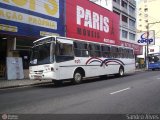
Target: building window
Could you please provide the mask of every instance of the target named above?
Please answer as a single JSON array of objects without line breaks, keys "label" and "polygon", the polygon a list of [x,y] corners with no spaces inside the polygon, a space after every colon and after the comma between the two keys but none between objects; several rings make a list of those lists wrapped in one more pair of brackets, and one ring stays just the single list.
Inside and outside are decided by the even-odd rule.
[{"label": "building window", "polygon": [[120,0],[112,0],[118,4],[120,4]]},{"label": "building window", "polygon": [[148,17],[148,14],[145,14],[144,16],[145,18]]},{"label": "building window", "polygon": [[143,15],[141,14],[143,13],[139,13],[139,16]]},{"label": "building window", "polygon": [[129,39],[131,40],[135,40],[135,34],[131,33],[129,33]]},{"label": "building window", "polygon": [[146,1],[148,0],[144,0],[144,3],[148,2]]},{"label": "building window", "polygon": [[129,12],[133,14],[134,12],[135,14],[135,8],[129,5]]},{"label": "building window", "polygon": [[131,19],[129,19],[129,26],[134,27],[135,27],[135,21]]},{"label": "building window", "polygon": [[148,29],[148,25],[145,25],[145,29]]},{"label": "building window", "polygon": [[146,23],[148,23],[148,20],[145,20]]},{"label": "building window", "polygon": [[120,15],[120,13],[114,10],[112,11],[118,15]]},{"label": "building window", "polygon": [[128,23],[128,18],[124,15],[122,15],[122,21]]},{"label": "building window", "polygon": [[145,7],[144,12],[148,12],[148,8],[146,8]]},{"label": "building window", "polygon": [[123,38],[127,39],[128,35],[128,32],[124,30],[122,30],[122,38]]},{"label": "building window", "polygon": [[127,3],[122,0],[122,4],[121,2],[122,7],[126,8],[127,10]]}]

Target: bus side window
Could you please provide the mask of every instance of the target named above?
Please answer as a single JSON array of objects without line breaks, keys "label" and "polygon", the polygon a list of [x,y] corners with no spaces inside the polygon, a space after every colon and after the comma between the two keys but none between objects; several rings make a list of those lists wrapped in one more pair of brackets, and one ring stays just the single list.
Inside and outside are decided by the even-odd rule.
[{"label": "bus side window", "polygon": [[128,56],[127,49],[125,47],[123,50],[124,54],[124,58],[128,58]]},{"label": "bus side window", "polygon": [[119,51],[118,47],[115,47],[115,57],[118,58],[119,56]]},{"label": "bus side window", "polygon": [[73,46],[74,45],[65,43],[57,42],[56,51],[57,49],[56,54],[56,61],[59,62],[67,61],[72,60],[74,59],[73,52]]},{"label": "bus side window", "polygon": [[124,50],[122,48],[118,48],[118,56],[119,58],[123,58],[123,54],[122,50]]},{"label": "bus side window", "polygon": [[111,56],[112,58],[116,58],[117,56],[116,50],[117,50],[115,46],[112,46],[111,49]]},{"label": "bus side window", "polygon": [[95,44],[95,56],[97,57],[101,57],[101,48],[99,44]]},{"label": "bus side window", "polygon": [[102,55],[102,57],[107,57],[107,55],[105,50],[105,46],[103,44],[101,47]]},{"label": "bus side window", "polygon": [[88,44],[86,43],[82,43],[81,50],[82,57],[88,57],[89,55],[88,48]]},{"label": "bus side window", "polygon": [[101,57],[101,52],[100,45],[98,44],[89,44],[89,52],[91,57]]},{"label": "bus side window", "polygon": [[107,52],[107,57],[111,57],[111,50],[110,46],[106,46]]},{"label": "bus side window", "polygon": [[95,57],[94,48],[94,44],[89,44],[89,54],[91,57]]},{"label": "bus side window", "polygon": [[130,49],[127,49],[127,53],[129,59],[130,57]]},{"label": "bus side window", "polygon": [[74,42],[74,48],[75,56],[78,57],[85,57],[89,56],[88,49],[88,44],[83,42]]},{"label": "bus side window", "polygon": [[133,50],[131,49],[129,49],[129,58],[134,58]]},{"label": "bus side window", "polygon": [[110,46],[106,45],[102,45],[101,47],[102,51],[102,56],[105,57],[110,57]]},{"label": "bus side window", "polygon": [[80,47],[81,49],[81,43],[79,42],[74,42],[74,53],[76,57],[80,57],[81,56],[81,52]]}]

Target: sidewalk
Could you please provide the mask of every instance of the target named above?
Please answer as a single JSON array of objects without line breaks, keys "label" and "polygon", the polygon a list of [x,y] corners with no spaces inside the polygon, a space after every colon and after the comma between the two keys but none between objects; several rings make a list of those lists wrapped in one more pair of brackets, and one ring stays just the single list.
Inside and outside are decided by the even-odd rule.
[{"label": "sidewalk", "polygon": [[51,80],[40,80],[42,81],[38,80],[31,80],[27,79],[19,80],[6,80],[0,79],[0,89],[10,88],[17,87],[25,86],[36,85],[50,83],[53,81]]},{"label": "sidewalk", "polygon": [[[10,80],[0,79],[0,89],[11,88],[16,87],[27,86],[34,85],[38,85],[43,84],[52,83],[52,80],[40,80],[42,81],[38,80],[32,80],[28,79],[18,80]],[[145,69],[136,69],[136,71],[134,72],[145,71]]]}]

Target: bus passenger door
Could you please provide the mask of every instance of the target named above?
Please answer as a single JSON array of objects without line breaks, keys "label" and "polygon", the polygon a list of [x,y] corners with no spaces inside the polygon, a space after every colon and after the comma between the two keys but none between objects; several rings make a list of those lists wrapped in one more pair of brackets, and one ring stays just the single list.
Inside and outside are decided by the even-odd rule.
[{"label": "bus passenger door", "polygon": [[56,54],[55,59],[56,57],[56,63],[58,64],[59,68],[59,78],[62,79],[66,79],[71,78],[71,70],[72,72],[71,67],[74,59],[73,48],[73,41],[63,38],[57,38],[56,45]]}]

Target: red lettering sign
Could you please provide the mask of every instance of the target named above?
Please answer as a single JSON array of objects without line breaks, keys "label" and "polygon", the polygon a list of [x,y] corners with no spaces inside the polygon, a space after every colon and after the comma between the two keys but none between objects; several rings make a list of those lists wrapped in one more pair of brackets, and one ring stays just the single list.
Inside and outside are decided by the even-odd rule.
[{"label": "red lettering sign", "polygon": [[119,23],[120,19],[118,15],[106,9],[87,0],[66,0],[66,36],[68,37],[86,40],[91,41],[99,42],[104,43],[120,45],[120,34],[119,27],[120,29]]},{"label": "red lettering sign", "polygon": [[138,45],[136,44],[123,41],[121,41],[121,46],[133,48],[134,49],[134,53],[137,55],[142,55],[143,53],[143,46],[142,45]]}]

